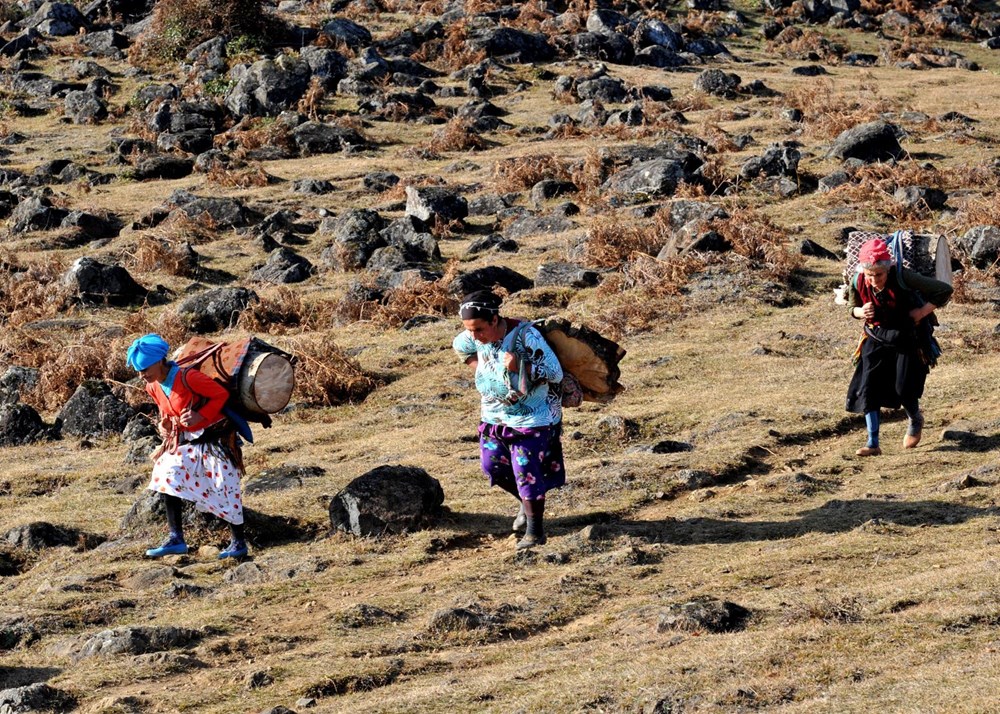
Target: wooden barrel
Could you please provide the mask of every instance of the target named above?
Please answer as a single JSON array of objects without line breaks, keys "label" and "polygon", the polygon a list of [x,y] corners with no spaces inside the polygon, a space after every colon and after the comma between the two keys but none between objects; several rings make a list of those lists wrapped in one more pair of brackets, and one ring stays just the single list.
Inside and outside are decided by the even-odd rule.
[{"label": "wooden barrel", "polygon": [[271,352],[255,352],[251,351],[243,363],[238,380],[239,395],[243,406],[252,411],[262,414],[274,414],[285,408],[291,397],[294,386],[294,372],[293,365],[287,357]]}]

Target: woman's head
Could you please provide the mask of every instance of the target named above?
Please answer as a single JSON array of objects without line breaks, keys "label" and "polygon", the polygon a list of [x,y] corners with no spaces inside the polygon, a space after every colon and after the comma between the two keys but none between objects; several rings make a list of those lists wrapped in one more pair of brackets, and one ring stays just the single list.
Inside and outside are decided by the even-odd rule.
[{"label": "woman's head", "polygon": [[482,343],[494,342],[500,339],[503,335],[502,321],[499,314],[501,301],[500,297],[489,291],[482,290],[468,294],[462,299],[459,310],[464,327],[472,334],[473,338]]},{"label": "woman's head", "polygon": [[886,284],[889,270],[893,266],[894,261],[886,241],[880,238],[875,238],[864,243],[859,250],[859,266],[868,285],[877,290],[882,290]]},{"label": "woman's head", "polygon": [[127,364],[138,373],[146,382],[161,381],[167,372],[166,359],[169,349],[169,345],[162,337],[156,334],[148,334],[134,340],[127,353]]}]

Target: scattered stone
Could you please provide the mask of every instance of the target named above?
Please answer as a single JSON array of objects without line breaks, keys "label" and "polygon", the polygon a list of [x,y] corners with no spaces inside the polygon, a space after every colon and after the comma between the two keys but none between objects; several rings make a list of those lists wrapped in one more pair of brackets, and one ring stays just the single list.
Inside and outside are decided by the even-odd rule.
[{"label": "scattered stone", "polygon": [[77,259],[63,277],[63,284],[73,292],[80,302],[90,305],[102,305],[125,306],[142,304],[148,297],[149,292],[135,281],[127,270],[117,265],[106,265],[86,256]]},{"label": "scattered stone", "polygon": [[804,255],[837,261],[841,260],[840,256],[810,239],[806,239],[802,241],[800,248],[800,254]]},{"label": "scattered stone", "polygon": [[694,490],[716,485],[716,479],[714,475],[708,472],[694,469],[683,469],[673,474],[672,481],[689,490]]},{"label": "scattered stone", "polygon": [[539,265],[535,280],[534,287],[563,287],[584,288],[596,286],[600,281],[600,273],[572,263],[545,263]]},{"label": "scattered stone", "polygon": [[496,287],[502,287],[512,294],[527,289],[534,287],[533,281],[510,268],[503,266],[488,266],[458,275],[448,287],[450,293],[459,297],[480,290],[491,290]]},{"label": "scattered stone", "polygon": [[488,623],[488,619],[483,613],[465,608],[457,607],[437,610],[432,614],[429,625],[430,630],[443,633],[458,631],[467,631],[485,627]]},{"label": "scattered stone", "polygon": [[17,403],[0,404],[0,446],[19,446],[54,438],[58,430],[45,424],[36,410],[28,405]]},{"label": "scattered stone", "polygon": [[390,612],[376,606],[361,603],[352,606],[345,610],[335,614],[333,620],[344,627],[355,629],[380,625],[386,623],[399,622],[405,619],[401,614]]},{"label": "scattered stone", "polygon": [[315,272],[315,268],[309,260],[286,247],[279,247],[270,254],[266,263],[252,270],[249,276],[249,281],[277,284],[290,284],[302,282],[307,279]]},{"label": "scattered stone", "polygon": [[224,579],[227,583],[250,584],[261,583],[266,581],[267,577],[264,571],[254,562],[245,562],[226,573]]},{"label": "scattered stone", "polygon": [[406,215],[412,217],[425,224],[431,225],[439,221],[446,224],[456,221],[461,221],[469,215],[467,200],[455,191],[450,189],[439,187],[422,187],[406,186]]},{"label": "scattered stone", "polygon": [[958,245],[966,254],[975,267],[983,269],[988,268],[1000,260],[1000,227],[989,225],[982,225],[971,228],[957,241]]},{"label": "scattered stone", "polygon": [[737,604],[708,597],[702,597],[686,602],[672,605],[660,615],[656,630],[661,633],[668,630],[705,631],[716,633],[740,630],[749,618],[750,611]]},{"label": "scattered stone", "polygon": [[740,77],[733,73],[727,73],[719,69],[709,69],[700,73],[694,83],[694,88],[699,91],[716,96],[730,99],[735,97],[742,81]]},{"label": "scattered stone", "polygon": [[62,546],[74,546],[79,544],[81,534],[74,530],[44,522],[40,521],[13,528],[4,534],[2,540],[11,546],[30,550],[40,550]]},{"label": "scattered stone", "polygon": [[388,533],[399,533],[421,529],[434,523],[444,500],[444,494],[439,482],[421,468],[398,466],[381,466],[355,479],[332,499],[329,510],[332,527],[359,536],[376,536]]}]

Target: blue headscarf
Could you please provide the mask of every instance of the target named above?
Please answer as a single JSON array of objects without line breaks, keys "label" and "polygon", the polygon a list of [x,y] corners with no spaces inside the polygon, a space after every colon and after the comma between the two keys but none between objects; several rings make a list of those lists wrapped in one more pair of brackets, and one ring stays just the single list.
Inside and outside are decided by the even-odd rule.
[{"label": "blue headscarf", "polygon": [[148,334],[134,340],[127,353],[127,362],[129,366],[137,371],[143,370],[166,358],[169,351],[169,344],[159,334]]}]

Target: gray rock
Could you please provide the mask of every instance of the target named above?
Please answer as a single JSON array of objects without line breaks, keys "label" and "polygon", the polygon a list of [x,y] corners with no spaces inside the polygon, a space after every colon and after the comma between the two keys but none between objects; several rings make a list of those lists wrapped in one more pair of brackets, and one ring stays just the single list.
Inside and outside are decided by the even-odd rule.
[{"label": "gray rock", "polygon": [[142,304],[147,298],[149,291],[139,285],[123,267],[116,265],[107,265],[85,256],[77,259],[63,277],[63,285],[72,291],[80,302],[91,305],[106,305],[123,306]]},{"label": "gray rock", "polygon": [[657,626],[657,631],[662,632],[670,630],[703,631],[718,633],[742,629],[751,612],[740,605],[707,597],[701,597],[687,602],[674,604],[661,614]]},{"label": "gray rock", "polygon": [[709,472],[692,469],[683,469],[676,472],[672,478],[674,482],[690,490],[705,488],[716,484],[716,478]]},{"label": "gray rock", "polygon": [[129,421],[135,414],[135,410],[112,393],[110,385],[100,380],[87,380],[78,387],[59,413],[63,433],[75,436],[102,436],[122,433]]},{"label": "gray rock", "polygon": [[226,57],[226,38],[219,36],[205,41],[191,49],[185,57],[187,62],[200,68],[211,70],[220,74],[225,73],[228,68]]},{"label": "gray rock", "polygon": [[41,37],[35,29],[31,28],[18,35],[8,42],[0,47],[0,56],[12,57],[20,52],[35,47]]},{"label": "gray rock", "polygon": [[586,23],[586,29],[590,32],[602,34],[608,34],[621,32],[630,33],[635,30],[635,22],[621,13],[608,9],[594,9],[588,16]]},{"label": "gray rock", "polygon": [[829,153],[836,158],[843,159],[855,158],[867,163],[902,158],[905,154],[898,141],[900,130],[890,123],[878,121],[859,125],[844,131],[836,139]]},{"label": "gray rock", "polygon": [[540,216],[525,214],[513,220],[504,231],[504,235],[508,238],[518,240],[534,235],[562,233],[577,227],[573,221],[559,215]]},{"label": "gray rock", "polygon": [[86,26],[87,21],[77,7],[69,3],[47,2],[37,9],[33,15],[20,23],[23,28],[33,28],[44,34],[52,36],[64,36],[76,34],[80,28]]},{"label": "gray rock", "polygon": [[613,175],[602,184],[602,190],[610,192],[624,194],[634,197],[659,196],[672,194],[678,185],[686,176],[683,162],[675,159],[664,158],[640,162]]},{"label": "gray rock", "polygon": [[254,562],[244,562],[226,573],[224,579],[226,583],[249,584],[261,583],[266,581],[267,577],[263,570]]},{"label": "gray rock", "polygon": [[505,237],[501,234],[497,233],[493,233],[478,239],[477,239],[470,244],[466,252],[467,255],[477,255],[482,253],[491,251],[502,252],[517,252],[519,249],[519,244],[514,240]]},{"label": "gray rock", "polygon": [[533,281],[525,276],[505,266],[488,266],[458,275],[448,287],[450,293],[460,297],[479,290],[490,290],[498,286],[502,287],[510,293],[514,293],[534,286]]},{"label": "gray rock", "polygon": [[39,521],[16,527],[6,532],[2,537],[3,541],[11,546],[28,550],[40,550],[53,547],[78,545],[80,533],[71,529]]},{"label": "gray rock", "polygon": [[563,287],[584,288],[596,286],[600,281],[600,274],[594,271],[572,263],[545,263],[539,265],[535,280],[535,287]]},{"label": "gray rock", "polygon": [[107,118],[108,112],[105,102],[99,97],[87,91],[71,91],[66,94],[64,101],[64,113],[75,124],[92,124],[97,123]]},{"label": "gray rock", "polygon": [[430,618],[429,629],[436,632],[468,631],[486,626],[490,620],[482,613],[466,608],[457,607],[440,609],[434,612]]},{"label": "gray rock", "polygon": [[156,179],[164,179],[171,180],[185,177],[191,174],[194,168],[194,161],[188,158],[173,156],[156,155],[144,158],[136,164],[131,173],[134,180],[141,181]]},{"label": "gray rock", "polygon": [[310,121],[297,126],[292,132],[292,137],[302,155],[333,153],[343,152],[348,153],[366,146],[365,140],[356,130],[318,122]]},{"label": "gray rock", "polygon": [[768,147],[763,155],[751,158],[743,164],[739,173],[740,177],[746,180],[751,180],[760,176],[785,176],[796,177],[798,165],[802,155],[796,148],[778,145],[773,145]]},{"label": "gray rock", "polygon": [[734,98],[742,81],[739,76],[733,73],[727,73],[719,69],[709,69],[700,73],[694,83],[694,88],[699,91],[716,96],[727,98]]},{"label": "gray rock", "polygon": [[17,403],[0,405],[0,446],[18,446],[54,438],[54,429],[47,426],[36,411],[28,405]]},{"label": "gray rock", "polygon": [[656,45],[645,48],[636,53],[634,60],[635,65],[640,65],[666,69],[686,66],[689,62],[686,57],[678,53]]},{"label": "gray rock", "polygon": [[893,198],[901,206],[909,208],[937,210],[944,207],[948,197],[946,192],[934,188],[919,186],[900,186],[894,191]]},{"label": "gray rock", "polygon": [[849,183],[851,179],[847,171],[842,170],[838,170],[820,179],[818,183],[818,189],[820,193],[827,193],[840,186]]},{"label": "gray rock", "polygon": [[72,695],[43,683],[36,683],[29,685],[7,689],[0,691],[0,714],[17,714],[35,712],[67,712],[75,708],[76,700]]},{"label": "gray rock", "polygon": [[24,199],[18,204],[11,216],[11,229],[14,234],[37,230],[48,230],[58,227],[61,222],[68,214],[67,210],[53,206],[50,200],[43,196],[34,196]]},{"label": "gray rock", "polygon": [[810,239],[804,239],[800,247],[800,254],[810,256],[822,258],[837,261],[841,259],[836,253],[827,249],[821,245]]},{"label": "gray rock", "polygon": [[333,244],[324,249],[321,255],[321,261],[326,268],[337,270],[355,270],[365,267],[375,250],[386,246],[387,242],[380,232],[385,226],[385,222],[378,212],[368,209],[351,209],[340,216],[324,219],[319,228],[319,234],[332,234]]},{"label": "gray rock", "polygon": [[199,219],[204,213],[210,217],[215,227],[221,229],[246,227],[259,221],[261,217],[259,213],[250,209],[237,199],[216,197],[200,197],[185,191],[177,191],[169,197],[168,204],[174,205],[191,219]]},{"label": "gray rock", "polygon": [[506,57],[519,64],[529,64],[548,61],[553,58],[555,52],[546,35],[542,33],[533,33],[509,27],[487,28],[478,32],[465,43],[471,51],[483,51],[488,57]]},{"label": "gray rock", "polygon": [[607,33],[582,32],[573,35],[570,39],[570,46],[569,50],[579,58],[625,65],[631,64],[635,57],[635,49],[628,37],[620,33]]},{"label": "gray rock", "polygon": [[636,29],[636,34],[638,41],[643,47],[656,46],[675,52],[682,50],[684,46],[684,41],[682,36],[673,30],[662,20],[650,19],[641,20]]},{"label": "gray rock", "polygon": [[170,626],[166,627],[127,627],[102,631],[84,641],[82,645],[72,651],[72,658],[77,661],[97,656],[108,657],[125,654],[136,655],[158,652],[184,647],[194,643],[201,639],[201,633],[191,629]]},{"label": "gray rock", "polygon": [[129,47],[130,41],[128,37],[112,29],[87,33],[80,38],[80,42],[87,48],[88,54],[116,59],[124,59],[123,51]]},{"label": "gray rock", "polygon": [[605,76],[576,83],[576,92],[580,99],[588,99],[595,100],[605,103],[619,103],[625,101],[629,94],[629,90],[622,80]]},{"label": "gray rock", "polygon": [[510,202],[501,196],[488,194],[474,198],[468,203],[469,215],[474,216],[485,216],[494,215],[510,207]]},{"label": "gray rock", "polygon": [[432,224],[439,220],[448,223],[465,219],[469,214],[467,200],[454,190],[441,187],[422,187],[406,186],[406,214],[426,224]]},{"label": "gray rock", "polygon": [[11,404],[19,402],[22,393],[37,386],[41,372],[36,368],[11,365],[0,377],[0,404]]},{"label": "gray rock", "polygon": [[241,314],[253,303],[260,302],[256,293],[246,288],[238,287],[236,288],[221,288],[202,292],[185,300],[178,306],[177,313],[186,319],[193,331],[201,334],[220,331],[229,328],[237,322]]},{"label": "gray rock", "polygon": [[310,66],[306,61],[284,54],[273,60],[266,59],[255,62],[226,95],[225,105],[236,117],[253,116],[276,116],[283,111],[294,108],[308,87],[312,72]]},{"label": "gray rock", "polygon": [[988,225],[974,227],[966,232],[957,242],[958,246],[966,253],[974,266],[984,269],[989,267],[1000,260],[1000,227]]},{"label": "gray rock", "polygon": [[420,468],[401,466],[380,466],[355,479],[333,498],[330,505],[331,527],[360,536],[376,536],[388,533],[402,533],[428,527],[435,522],[444,500],[444,494],[439,482]]},{"label": "gray rock", "polygon": [[264,282],[276,284],[289,284],[301,282],[309,278],[315,271],[315,267],[304,257],[285,247],[281,247],[274,250],[269,256],[265,264],[251,271],[248,279],[255,282]]},{"label": "gray rock", "polygon": [[370,46],[372,42],[372,35],[364,26],[345,18],[337,18],[323,25],[322,31],[336,41],[340,41],[352,49],[357,49]]},{"label": "gray rock", "polygon": [[347,59],[334,50],[312,46],[308,46],[300,49],[300,57],[306,61],[311,71],[313,78],[319,79],[323,87],[328,90],[335,90],[339,81],[347,75]]},{"label": "gray rock", "polygon": [[375,606],[362,603],[350,607],[343,611],[335,614],[332,619],[344,628],[357,629],[393,622],[399,622],[405,619],[402,615],[384,610]]},{"label": "gray rock", "polygon": [[331,182],[325,180],[311,179],[304,179],[293,182],[291,190],[295,193],[309,195],[324,195],[332,192],[335,188]]}]

